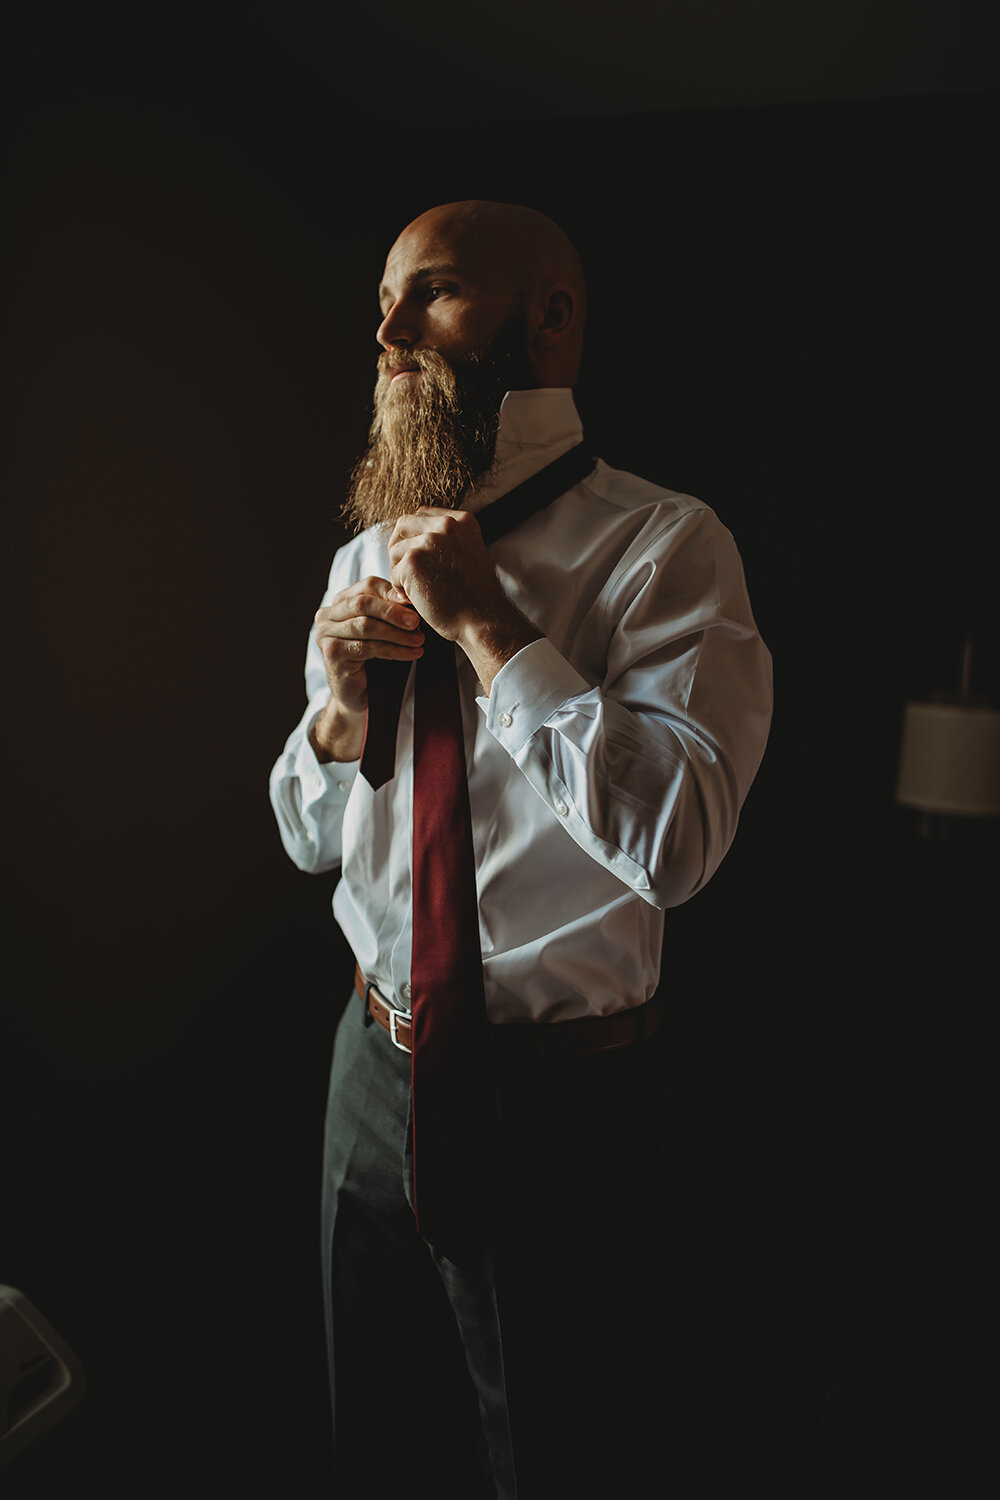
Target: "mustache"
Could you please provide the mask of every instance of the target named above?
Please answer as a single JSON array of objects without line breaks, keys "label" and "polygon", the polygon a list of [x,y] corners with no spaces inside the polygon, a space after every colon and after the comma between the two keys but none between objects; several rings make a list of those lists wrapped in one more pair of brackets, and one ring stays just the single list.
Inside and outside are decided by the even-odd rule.
[{"label": "mustache", "polygon": [[443,404],[448,410],[457,410],[461,377],[459,368],[434,349],[391,349],[382,352],[377,360],[377,376],[374,395],[375,421],[377,427],[390,409],[389,393],[394,376],[402,371],[410,370],[421,373],[425,378],[417,384],[416,397],[422,409],[426,409],[428,401],[435,405]]},{"label": "mustache", "polygon": [[[374,418],[370,438],[378,437],[384,423],[399,417],[401,410],[419,411],[426,420],[432,411],[445,410],[456,413],[460,402],[459,379],[455,366],[435,349],[391,349],[382,352],[377,361],[378,374],[374,394]],[[425,378],[415,383],[402,408],[389,395],[394,376],[405,370],[420,372]]]},{"label": "mustache", "polygon": [[377,359],[377,372],[380,377],[390,378],[393,374],[406,370],[416,370],[433,373],[453,367],[436,350],[426,349],[403,350],[391,349],[382,352]]}]

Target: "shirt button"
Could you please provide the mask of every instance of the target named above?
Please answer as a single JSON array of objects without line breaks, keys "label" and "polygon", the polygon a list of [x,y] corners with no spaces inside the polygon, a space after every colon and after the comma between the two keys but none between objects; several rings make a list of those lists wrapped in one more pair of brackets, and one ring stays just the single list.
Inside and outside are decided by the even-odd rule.
[{"label": "shirt button", "polygon": [[411,997],[411,987],[408,982],[404,982],[401,987],[400,991],[401,997],[405,1000],[409,1001]]},{"label": "shirt button", "polygon": [[498,715],[498,722],[501,727],[508,728],[512,725],[512,717],[510,713],[506,712],[503,712]]},{"label": "shirt button", "polygon": [[338,787],[341,792],[349,792],[351,788],[351,782],[348,780],[342,780],[338,782]]},{"label": "shirt button", "polygon": [[554,811],[560,816],[566,816],[569,810],[567,804],[560,800],[554,804]]}]

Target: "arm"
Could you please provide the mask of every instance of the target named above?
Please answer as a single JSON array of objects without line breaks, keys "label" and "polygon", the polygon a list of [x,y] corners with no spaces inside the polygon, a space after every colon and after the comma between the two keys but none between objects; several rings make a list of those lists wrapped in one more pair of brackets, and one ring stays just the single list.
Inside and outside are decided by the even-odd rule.
[{"label": "arm", "polygon": [[771,717],[771,661],[753,620],[739,557],[731,536],[707,507],[657,513],[613,570],[600,596],[594,628],[599,639],[603,674],[599,682],[584,676],[506,599],[472,515],[421,510],[397,524],[389,544],[392,577],[433,626],[464,649],[488,695],[480,699],[489,729],[578,845],[644,899],[661,908],[682,903],[711,877],[732,842],[740,808],[761,760]]},{"label": "arm", "polygon": [[[289,737],[271,772],[269,789],[271,802],[284,850],[298,868],[309,873],[321,873],[338,866],[341,860],[341,833],[344,809],[358,768],[355,763],[320,762],[311,742],[310,730],[324,709],[329,695],[321,661],[312,660],[318,654],[310,637],[307,659],[307,708],[301,720]],[[319,688],[309,693],[309,686],[316,683],[317,669],[320,675]]]},{"label": "arm", "polygon": [[771,717],[771,659],[753,621],[739,557],[731,537],[708,509],[696,509],[645,537],[620,564],[601,597],[607,663],[601,682],[589,681],[545,639],[526,646],[497,673],[488,698],[479,699],[488,727],[570,835],[589,854],[653,906],[679,905],[709,880],[732,842],[741,806],[762,758]]},{"label": "arm", "polygon": [[366,662],[374,657],[410,661],[422,653],[422,634],[416,629],[417,617],[387,580],[375,577],[345,582],[350,569],[339,552],[331,569],[330,584],[310,635],[306,659],[307,709],[271,772],[270,795],[284,849],[301,870],[319,874],[341,863],[343,814],[358,767],[365,732],[367,708]]}]

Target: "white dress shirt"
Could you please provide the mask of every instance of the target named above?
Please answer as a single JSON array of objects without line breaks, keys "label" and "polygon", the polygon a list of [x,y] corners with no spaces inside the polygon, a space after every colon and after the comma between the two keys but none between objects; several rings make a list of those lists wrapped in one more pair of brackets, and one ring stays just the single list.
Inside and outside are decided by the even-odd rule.
[{"label": "white dress shirt", "polygon": [[[600,463],[593,474],[493,544],[490,553],[507,596],[543,634],[500,669],[487,699],[466,656],[458,650],[488,1015],[493,1022],[553,1021],[607,1013],[644,1002],[658,985],[665,908],[685,901],[711,877],[733,840],[740,808],[763,754],[771,716],[771,660],[752,615],[734,539],[706,505]],[[318,762],[308,732],[329,699],[322,654],[310,636],[306,660],[307,709],[271,773],[271,797],[284,847],[299,869],[316,872],[343,867],[332,907],[363,972],[381,991],[407,1006],[411,940],[412,679],[401,712],[394,779],[374,793],[355,764]],[[502,403],[495,476],[465,503],[479,511],[583,439],[570,389],[509,392]],[[390,576],[384,535],[367,531],[336,553],[323,602],[363,576]]]}]

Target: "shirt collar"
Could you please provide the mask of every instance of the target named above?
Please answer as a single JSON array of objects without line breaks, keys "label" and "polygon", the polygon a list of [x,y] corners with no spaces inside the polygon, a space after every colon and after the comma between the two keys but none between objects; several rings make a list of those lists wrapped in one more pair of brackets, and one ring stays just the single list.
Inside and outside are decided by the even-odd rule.
[{"label": "shirt collar", "polygon": [[463,501],[463,508],[476,513],[524,481],[582,441],[583,431],[571,389],[567,387],[508,391],[501,402],[495,468]]}]

